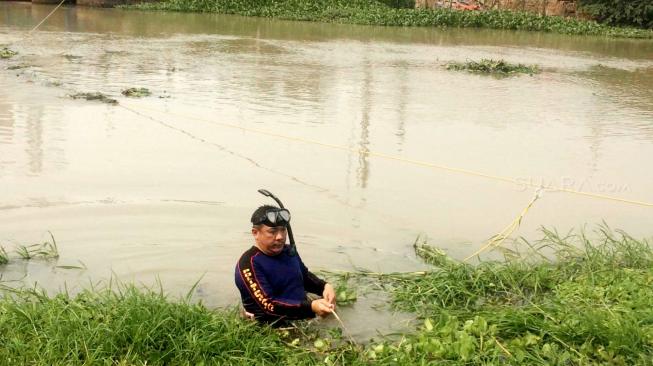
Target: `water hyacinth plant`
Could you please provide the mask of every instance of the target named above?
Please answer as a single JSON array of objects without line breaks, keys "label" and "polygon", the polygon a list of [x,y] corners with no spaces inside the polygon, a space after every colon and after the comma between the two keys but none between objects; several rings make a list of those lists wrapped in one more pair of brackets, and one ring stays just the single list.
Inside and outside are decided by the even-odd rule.
[{"label": "water hyacinth plant", "polygon": [[353,285],[345,281],[339,281],[335,286],[336,298],[338,306],[345,306],[353,304],[357,301],[357,293],[356,289],[351,286]]},{"label": "water hyacinth plant", "polygon": [[512,64],[502,60],[482,59],[479,61],[468,61],[464,63],[459,63],[453,62],[446,65],[446,70],[465,71],[476,73],[487,74],[510,75],[522,73],[532,75],[539,72],[539,67],[536,65]]}]

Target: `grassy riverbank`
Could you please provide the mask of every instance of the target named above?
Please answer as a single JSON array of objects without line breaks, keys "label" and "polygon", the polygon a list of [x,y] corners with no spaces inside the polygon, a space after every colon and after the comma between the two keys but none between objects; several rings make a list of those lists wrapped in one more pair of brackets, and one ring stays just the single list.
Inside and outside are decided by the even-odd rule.
[{"label": "grassy riverbank", "polygon": [[420,319],[413,332],[398,339],[372,342],[364,346],[349,344],[339,337],[323,340],[314,326],[290,333],[263,328],[239,319],[233,310],[209,310],[200,304],[170,300],[157,291],[140,290],[129,286],[120,290],[86,291],[74,297],[63,295],[49,297],[34,291],[11,293],[0,302],[0,364],[102,364],[145,365],[228,364],[232,365],[301,364],[394,365],[432,363],[448,365],[532,364],[541,365],[612,365],[651,364],[653,357],[653,250],[648,242],[636,240],[625,234],[604,230],[592,242],[584,235],[561,236],[549,231],[525,253],[506,251],[507,260],[470,265],[454,261],[438,250],[423,243],[416,244],[416,253],[435,267],[427,272],[385,274],[363,273],[339,274],[351,283],[362,287],[366,283],[384,286],[392,295],[394,308],[414,312]]},{"label": "grassy riverbank", "polygon": [[420,10],[396,6],[400,3],[405,6],[405,2],[397,1],[353,0],[257,0],[250,1],[234,0],[164,0],[159,2],[144,3],[128,7],[138,9],[189,12],[202,12],[231,14],[292,20],[358,24],[365,25],[399,26],[484,28],[549,32],[573,35],[589,35],[634,38],[653,38],[653,31],[641,29],[612,27],[591,21],[541,16],[530,13],[492,10],[493,11],[457,11],[448,9]]}]

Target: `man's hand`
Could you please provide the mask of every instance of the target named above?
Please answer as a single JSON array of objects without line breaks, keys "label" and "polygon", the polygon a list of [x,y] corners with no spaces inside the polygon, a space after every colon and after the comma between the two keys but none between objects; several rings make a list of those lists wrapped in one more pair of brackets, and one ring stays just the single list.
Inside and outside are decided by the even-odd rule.
[{"label": "man's hand", "polygon": [[324,299],[318,299],[312,301],[311,306],[312,311],[318,315],[319,316],[323,317],[328,315],[332,313],[334,306],[328,302]]},{"label": "man's hand", "polygon": [[324,286],[323,295],[324,300],[325,300],[335,308],[336,302],[336,294],[334,289],[332,285],[328,283]]}]

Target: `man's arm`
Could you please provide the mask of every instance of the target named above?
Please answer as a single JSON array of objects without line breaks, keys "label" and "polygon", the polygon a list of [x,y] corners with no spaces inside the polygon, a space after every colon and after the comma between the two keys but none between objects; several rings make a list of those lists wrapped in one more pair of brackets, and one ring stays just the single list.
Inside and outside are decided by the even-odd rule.
[{"label": "man's arm", "polygon": [[325,286],[326,282],[318,277],[314,274],[308,270],[308,268],[304,264],[300,257],[299,259],[300,265],[304,282],[304,288],[306,292],[315,293],[313,294],[321,295],[324,291]]},{"label": "man's arm", "polygon": [[300,258],[299,260],[304,280],[304,287],[307,292],[309,292],[320,295],[330,304],[334,307],[336,304],[336,297],[334,287],[324,281],[308,270],[308,269]]}]

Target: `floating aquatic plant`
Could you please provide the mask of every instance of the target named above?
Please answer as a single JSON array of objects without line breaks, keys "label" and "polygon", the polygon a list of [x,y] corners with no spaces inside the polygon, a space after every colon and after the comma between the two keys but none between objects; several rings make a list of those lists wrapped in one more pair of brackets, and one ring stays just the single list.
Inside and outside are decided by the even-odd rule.
[{"label": "floating aquatic plant", "polygon": [[459,63],[453,62],[446,65],[447,70],[466,71],[475,73],[507,75],[520,73],[532,75],[537,73],[540,71],[538,65],[511,64],[503,60],[483,59],[479,61],[468,61],[464,63]]},{"label": "floating aquatic plant", "polygon": [[118,104],[117,100],[113,99],[102,93],[98,92],[81,92],[83,93],[78,93],[70,95],[71,98],[76,99],[84,99],[90,101],[98,101],[109,104]]},{"label": "floating aquatic plant", "polygon": [[152,95],[148,88],[129,88],[121,91],[124,96],[138,98]]},{"label": "floating aquatic plant", "polygon": [[2,47],[4,48],[0,49],[0,58],[3,59],[7,59],[17,55],[17,52],[10,49],[6,47]]}]

